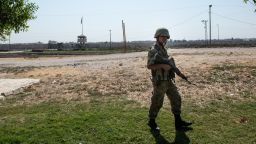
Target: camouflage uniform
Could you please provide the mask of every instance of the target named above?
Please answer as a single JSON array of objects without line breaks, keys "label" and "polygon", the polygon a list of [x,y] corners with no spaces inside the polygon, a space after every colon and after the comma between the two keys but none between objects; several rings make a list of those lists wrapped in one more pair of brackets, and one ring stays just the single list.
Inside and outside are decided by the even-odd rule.
[{"label": "camouflage uniform", "polygon": [[[150,119],[154,119],[156,118],[159,111],[163,104],[163,103],[165,92],[171,104],[171,110],[173,114],[178,114],[178,116],[181,112],[181,97],[174,83],[173,76],[174,72],[173,71],[169,72],[162,69],[157,69],[159,70],[151,70],[152,78],[153,90],[153,94],[151,98],[151,104],[149,112],[149,117]],[[151,49],[148,53],[148,58],[147,65],[158,64],[165,64],[169,62],[168,55],[166,49],[157,43],[151,48]]]},{"label": "camouflage uniform", "polygon": [[[153,89],[153,95],[151,99],[151,105],[149,111],[149,118],[148,125],[151,129],[152,130],[160,130],[155,121],[155,117],[156,118],[159,111],[163,104],[164,96],[166,93],[171,104],[171,110],[174,115],[175,121],[175,128],[177,131],[181,130],[185,130],[189,128],[187,127],[193,124],[190,122],[183,121],[180,115],[181,111],[181,98],[176,86],[175,85],[174,81],[175,75],[176,74],[185,80],[188,81],[187,77],[183,74],[180,71],[175,65],[174,59],[168,59],[169,56],[168,56],[167,52],[164,47],[165,46],[167,41],[170,37],[168,29],[164,28],[158,28],[155,33],[154,38],[156,38],[156,43],[149,52],[148,55],[148,60],[147,65],[150,70],[151,68],[152,77]],[[159,64],[167,64],[170,66],[162,65],[156,65]],[[169,69],[167,68],[171,68],[170,70],[166,71],[163,69]]]}]

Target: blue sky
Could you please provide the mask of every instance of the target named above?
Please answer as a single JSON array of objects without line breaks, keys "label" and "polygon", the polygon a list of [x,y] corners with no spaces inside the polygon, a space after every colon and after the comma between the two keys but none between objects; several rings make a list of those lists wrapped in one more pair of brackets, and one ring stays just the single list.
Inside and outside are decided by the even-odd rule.
[{"label": "blue sky", "polygon": [[208,20],[209,16],[209,4],[212,4],[212,39],[217,39],[218,35],[217,28],[217,24],[219,24],[219,33],[220,39],[229,38],[256,38],[256,12],[254,12],[256,6],[251,3],[246,4],[241,0],[184,0],[182,1],[176,0],[103,0],[31,0],[29,1],[34,2],[40,7],[36,13],[37,18],[28,22],[30,27],[28,31],[17,34],[12,33],[11,38],[11,43],[21,43],[42,42],[46,43],[50,40],[54,40],[60,42],[76,42],[77,36],[81,34],[81,17],[83,17],[84,33],[88,38],[88,42],[102,42],[109,41],[109,31],[111,28],[112,36],[112,41],[122,41],[122,19],[125,22],[126,28],[127,41],[146,40],[154,40],[153,36],[155,31],[159,27],[165,27],[169,29],[171,37],[171,39],[178,40],[184,39],[191,40],[204,39],[205,33],[203,24],[201,20]]}]

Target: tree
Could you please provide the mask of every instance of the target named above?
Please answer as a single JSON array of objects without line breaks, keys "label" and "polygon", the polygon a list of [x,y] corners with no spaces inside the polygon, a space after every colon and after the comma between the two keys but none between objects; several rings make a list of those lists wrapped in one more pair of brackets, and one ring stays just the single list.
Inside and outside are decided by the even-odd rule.
[{"label": "tree", "polygon": [[[253,3],[249,0],[244,0],[245,3],[249,2],[255,5],[256,7],[256,0],[252,0],[253,2]],[[256,8],[255,11],[256,13]]]},{"label": "tree", "polygon": [[[244,0],[245,4],[246,3],[250,0]],[[251,0],[255,3],[253,4],[256,4],[256,0]]]},{"label": "tree", "polygon": [[[244,0],[245,3],[249,2],[255,5],[256,7],[256,0],[252,0],[253,2],[253,3],[249,0]],[[256,10],[255,11],[256,13]]]},{"label": "tree", "polygon": [[34,16],[34,13],[38,10],[38,6],[33,3],[28,2],[28,0],[0,0],[0,39],[5,40],[7,35],[8,36],[11,33],[12,29],[15,33],[19,33],[21,31],[27,31],[29,27],[27,23],[28,21],[36,18],[36,16]]}]

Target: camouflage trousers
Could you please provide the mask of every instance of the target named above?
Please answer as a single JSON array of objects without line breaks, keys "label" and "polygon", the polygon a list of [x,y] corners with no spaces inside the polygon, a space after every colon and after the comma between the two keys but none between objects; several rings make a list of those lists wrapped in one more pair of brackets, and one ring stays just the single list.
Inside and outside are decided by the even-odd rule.
[{"label": "camouflage trousers", "polygon": [[170,102],[171,106],[171,110],[173,114],[180,114],[181,112],[181,97],[175,85],[172,81],[155,81],[157,82],[153,82],[153,94],[151,98],[151,103],[149,111],[149,118],[151,119],[155,119],[161,107],[163,106],[164,96],[166,94]]}]

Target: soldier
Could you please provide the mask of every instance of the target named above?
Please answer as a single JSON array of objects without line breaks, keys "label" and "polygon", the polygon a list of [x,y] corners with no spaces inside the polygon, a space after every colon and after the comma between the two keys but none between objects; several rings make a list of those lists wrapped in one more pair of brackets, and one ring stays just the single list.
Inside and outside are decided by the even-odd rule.
[{"label": "soldier", "polygon": [[186,128],[192,124],[191,122],[187,122],[182,120],[180,115],[181,111],[181,97],[174,82],[175,73],[182,78],[186,80],[187,80],[187,77],[181,73],[177,67],[176,67],[173,59],[168,57],[167,51],[165,48],[165,46],[167,42],[170,37],[168,29],[164,28],[160,28],[156,30],[156,31],[154,38],[156,38],[156,42],[152,47],[148,54],[147,68],[151,70],[152,78],[153,90],[151,99],[151,103],[149,111],[149,117],[148,126],[153,130],[159,130],[159,128],[156,123],[155,120],[159,111],[163,104],[164,96],[166,94],[171,104],[171,110],[174,115],[175,119],[175,129],[177,130],[181,130],[185,128]]}]

